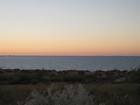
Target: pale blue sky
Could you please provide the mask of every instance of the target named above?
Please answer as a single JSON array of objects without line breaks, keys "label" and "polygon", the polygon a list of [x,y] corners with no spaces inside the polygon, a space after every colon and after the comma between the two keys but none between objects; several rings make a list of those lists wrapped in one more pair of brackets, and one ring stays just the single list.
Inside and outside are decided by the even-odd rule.
[{"label": "pale blue sky", "polygon": [[[0,50],[0,54],[10,54],[8,53],[17,54],[45,54],[52,55],[47,52],[55,52],[54,54],[63,55],[64,53],[68,53],[68,55],[78,55],[78,53],[82,55],[95,55],[99,53],[101,55],[118,55],[116,54],[125,55],[140,55],[140,45],[139,41],[140,37],[140,0],[0,0],[0,45],[1,49]],[[28,44],[31,46],[27,49],[22,46],[27,46]],[[39,45],[35,48],[32,46],[37,44]],[[21,46],[19,52],[17,45]],[[62,50],[58,52],[58,47]],[[128,53],[124,52],[128,49]],[[32,48],[32,51],[27,50]],[[124,46],[120,46],[123,44],[124,42]],[[113,49],[117,47],[117,50]],[[79,49],[76,52],[75,49]],[[118,41],[120,43],[118,46]]]}]

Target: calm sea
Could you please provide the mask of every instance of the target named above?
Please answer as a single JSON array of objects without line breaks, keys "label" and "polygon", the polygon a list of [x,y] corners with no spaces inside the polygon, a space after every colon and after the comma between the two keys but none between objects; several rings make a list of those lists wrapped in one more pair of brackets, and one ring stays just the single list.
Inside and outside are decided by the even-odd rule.
[{"label": "calm sea", "polygon": [[0,56],[0,68],[9,68],[13,69],[17,68],[22,69],[41,69],[43,68],[49,70],[88,70],[92,71],[99,70],[109,70],[116,69],[125,70],[125,69],[129,70],[133,68],[138,67],[140,64],[140,56],[135,57],[117,56]]}]

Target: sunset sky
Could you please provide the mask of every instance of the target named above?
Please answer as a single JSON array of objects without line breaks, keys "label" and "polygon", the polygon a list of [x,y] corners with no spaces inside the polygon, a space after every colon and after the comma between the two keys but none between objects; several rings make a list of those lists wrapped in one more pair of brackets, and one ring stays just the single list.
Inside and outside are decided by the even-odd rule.
[{"label": "sunset sky", "polygon": [[140,0],[0,0],[0,55],[66,55],[93,56],[97,55],[106,56],[122,55],[129,56],[140,56]]}]

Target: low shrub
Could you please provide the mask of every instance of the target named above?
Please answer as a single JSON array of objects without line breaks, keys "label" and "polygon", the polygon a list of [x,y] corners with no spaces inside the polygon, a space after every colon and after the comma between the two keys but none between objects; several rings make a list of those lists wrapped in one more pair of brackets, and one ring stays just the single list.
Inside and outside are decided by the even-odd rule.
[{"label": "low shrub", "polygon": [[32,91],[31,96],[28,98],[27,99],[24,103],[18,103],[18,105],[95,105],[94,95],[93,97],[93,95],[89,95],[89,93],[84,89],[82,85],[78,85],[78,87],[75,87],[71,85],[72,86],[68,86],[64,88],[64,89],[53,93],[51,90],[51,89],[52,88],[48,89],[47,93],[43,94],[42,94],[37,91],[36,90]]}]

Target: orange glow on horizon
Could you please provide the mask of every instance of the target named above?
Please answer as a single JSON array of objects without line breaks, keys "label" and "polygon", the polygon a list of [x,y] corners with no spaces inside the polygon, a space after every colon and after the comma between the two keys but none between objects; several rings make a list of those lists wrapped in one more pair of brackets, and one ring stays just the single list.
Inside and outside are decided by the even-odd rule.
[{"label": "orange glow on horizon", "polygon": [[61,50],[63,49],[57,50],[48,50],[40,51],[37,49],[31,50],[33,49],[26,51],[23,50],[25,49],[18,50],[14,49],[16,50],[12,49],[13,50],[6,49],[8,50],[0,50],[0,55],[25,55],[29,56],[27,55],[32,56],[30,55],[36,56],[34,55],[43,56],[140,56],[139,53],[140,55],[140,51],[137,51],[137,52],[133,50],[129,49],[128,50],[122,49],[117,50],[119,49],[114,50],[116,49],[112,50],[114,49],[102,49],[96,50],[98,49],[94,50],[96,49],[89,50],[76,49],[78,50],[73,49],[67,50],[68,49]]},{"label": "orange glow on horizon", "polygon": [[74,0],[64,0],[60,1],[56,0],[40,0],[42,1],[36,0],[35,2],[26,0],[16,0],[12,3],[11,0],[4,0],[0,2],[1,15],[0,18],[0,55],[30,55],[63,56],[97,56],[95,55],[102,56],[113,56],[117,55],[124,56],[140,56],[140,14],[139,10],[140,6],[140,2],[137,0],[122,1],[116,0],[110,0],[101,2],[98,0],[82,0],[82,2],[77,2]]}]

